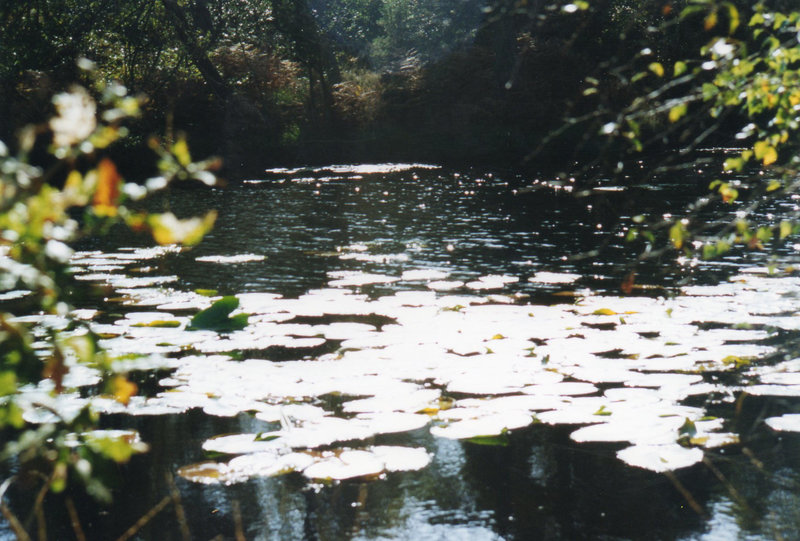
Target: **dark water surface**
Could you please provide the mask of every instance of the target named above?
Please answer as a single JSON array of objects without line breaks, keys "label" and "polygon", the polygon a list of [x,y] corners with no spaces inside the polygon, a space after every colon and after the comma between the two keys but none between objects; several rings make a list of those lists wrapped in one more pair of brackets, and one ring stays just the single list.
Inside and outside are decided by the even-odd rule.
[{"label": "dark water surface", "polygon": [[[131,373],[150,402],[135,403],[129,412],[106,405],[108,428],[136,428],[151,450],[117,472],[121,484],[112,507],[100,510],[79,499],[80,522],[89,539],[116,539],[176,487],[183,505],[166,507],[136,534],[136,539],[183,539],[182,522],[193,539],[234,539],[238,528],[249,539],[797,539],[800,534],[800,430],[791,414],[800,409],[800,362],[794,362],[800,280],[790,272],[766,275],[764,254],[666,268],[657,261],[637,267],[637,290],[624,296],[618,288],[637,252],[609,231],[646,207],[665,211],[694,196],[699,182],[692,176],[632,192],[600,191],[578,201],[562,190],[528,190],[531,181],[416,166],[379,172],[362,167],[270,172],[266,178],[219,190],[174,190],[157,204],[183,217],[218,209],[218,223],[202,244],[189,251],[141,251],[142,239],[123,237],[81,247],[75,265],[87,283],[106,285],[107,304],[86,303],[99,330],[114,336],[105,345],[114,353],[140,353],[173,360]],[[305,457],[384,447],[420,450],[428,465],[387,467],[332,482],[303,470],[270,477],[256,467],[219,477],[187,473],[186,466],[210,460],[223,465],[266,441],[211,439],[215,436],[272,432],[295,439],[310,425],[309,443],[287,445]],[[226,336],[184,331],[186,320],[204,304],[198,288],[240,297],[252,320],[248,330]],[[384,423],[384,428],[351,437],[323,436],[318,418]],[[53,539],[75,538],[65,508],[57,498],[48,508],[48,536]],[[173,318],[182,324],[176,331],[136,327],[130,322]],[[30,503],[21,487],[11,487],[10,502],[23,516]],[[779,270],[795,261],[792,243],[777,254]],[[684,420],[697,424],[697,440],[681,440]],[[604,245],[597,258],[571,258]],[[12,537],[0,521],[0,538]],[[510,407],[509,396],[527,401]],[[385,429],[393,421],[406,428]]]}]

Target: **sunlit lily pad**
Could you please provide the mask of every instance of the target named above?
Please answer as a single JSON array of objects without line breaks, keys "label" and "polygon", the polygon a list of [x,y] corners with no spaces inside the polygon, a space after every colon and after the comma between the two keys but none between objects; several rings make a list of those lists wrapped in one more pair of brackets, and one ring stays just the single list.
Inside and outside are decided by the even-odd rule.
[{"label": "sunlit lily pad", "polygon": [[800,432],[800,414],[785,414],[778,417],[772,417],[765,419],[765,423],[774,430],[779,431]]},{"label": "sunlit lily pad", "polygon": [[534,422],[534,417],[529,413],[517,411],[500,414],[488,415],[477,418],[460,420],[441,426],[434,426],[429,430],[434,436],[452,439],[467,439],[488,436],[496,436],[511,430],[527,426]]},{"label": "sunlit lily pad", "polygon": [[334,279],[329,282],[330,287],[336,287],[359,286],[374,284],[387,284],[399,281],[398,277],[379,274],[375,274],[356,271],[336,271],[328,274]]},{"label": "sunlit lily pad", "polygon": [[558,273],[541,271],[529,278],[529,281],[534,283],[551,284],[564,284],[573,283],[582,277],[578,274],[564,273]]},{"label": "sunlit lily pad", "polygon": [[431,269],[417,269],[405,271],[401,274],[401,279],[405,281],[437,281],[446,279],[448,277],[448,273],[439,270]]},{"label": "sunlit lily pad", "polygon": [[234,264],[265,261],[266,257],[262,255],[250,254],[238,254],[240,255],[222,256],[207,256],[197,257],[195,260],[199,262],[205,262],[225,264]]},{"label": "sunlit lily pad", "polygon": [[636,445],[622,450],[617,453],[617,457],[627,464],[659,473],[689,467],[702,461],[704,454],[702,450],[697,448],[686,448],[675,443],[662,445]]}]

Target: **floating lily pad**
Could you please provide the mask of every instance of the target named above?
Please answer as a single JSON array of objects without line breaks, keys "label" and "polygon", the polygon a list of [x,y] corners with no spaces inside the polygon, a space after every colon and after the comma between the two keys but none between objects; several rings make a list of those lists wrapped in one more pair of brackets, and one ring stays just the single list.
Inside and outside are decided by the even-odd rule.
[{"label": "floating lily pad", "polygon": [[698,463],[702,461],[704,454],[702,450],[697,448],[685,448],[675,443],[662,445],[636,445],[622,450],[617,453],[617,457],[627,464],[660,473],[688,467]]},{"label": "floating lily pad", "polygon": [[192,318],[189,326],[189,330],[212,330],[225,332],[242,329],[246,327],[248,323],[248,314],[238,314],[230,317],[231,312],[238,308],[239,304],[239,299],[234,296],[227,296],[213,303],[212,306],[198,313]]},{"label": "floating lily pad", "polygon": [[800,432],[800,414],[785,414],[778,417],[772,417],[765,419],[765,423],[774,430],[779,431]]},{"label": "floating lily pad", "polygon": [[234,264],[265,261],[266,257],[262,255],[250,254],[238,254],[240,255],[224,256],[207,256],[197,257],[195,260],[199,262],[206,262],[224,264]]}]

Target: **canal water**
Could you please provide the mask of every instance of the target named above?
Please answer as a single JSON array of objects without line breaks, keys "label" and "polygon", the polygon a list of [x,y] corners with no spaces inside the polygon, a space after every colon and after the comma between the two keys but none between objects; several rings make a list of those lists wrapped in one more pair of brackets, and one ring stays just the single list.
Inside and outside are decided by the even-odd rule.
[{"label": "canal water", "polygon": [[[107,429],[133,431],[150,449],[114,473],[119,483],[110,507],[78,499],[78,518],[89,539],[116,539],[170,494],[180,494],[135,533],[137,539],[377,539],[793,539],[800,530],[800,365],[795,346],[800,326],[800,278],[793,269],[799,247],[789,242],[776,251],[733,253],[716,262],[678,260],[670,253],[640,261],[642,246],[624,241],[638,214],[678,212],[709,184],[692,172],[633,190],[604,184],[576,198],[579,182],[540,180],[415,164],[383,164],[266,171],[265,177],[220,189],[174,189],[154,204],[184,218],[217,209],[216,228],[195,248],[151,247],[146,240],[123,232],[81,245],[72,260],[77,279],[95,293],[76,309],[140,388],[127,407],[93,393],[97,374],[75,368],[66,383],[72,390],[48,405],[65,416],[90,402]],[[192,316],[226,296],[235,296],[248,325],[236,330],[189,330]],[[47,508],[49,538],[72,539],[74,528],[62,501],[55,497]],[[31,499],[13,485],[6,497],[22,516]],[[759,218],[795,207],[794,199],[775,201]],[[27,390],[32,400],[48,400],[45,387]],[[59,320],[46,318],[40,323],[58,327]],[[1,523],[0,537],[12,537]]]}]

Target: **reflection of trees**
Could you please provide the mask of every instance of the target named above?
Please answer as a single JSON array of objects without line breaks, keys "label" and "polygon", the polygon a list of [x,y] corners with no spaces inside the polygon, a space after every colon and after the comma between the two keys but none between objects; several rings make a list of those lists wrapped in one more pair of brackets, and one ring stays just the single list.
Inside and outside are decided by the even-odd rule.
[{"label": "reflection of trees", "polygon": [[[465,443],[465,475],[480,507],[494,511],[498,532],[506,537],[524,539],[673,538],[693,532],[703,523],[666,477],[623,465],[614,455],[619,446],[575,444],[567,436],[575,427],[535,426],[510,435],[507,447],[490,447]],[[678,475],[684,484],[691,486],[694,497],[702,503],[706,498],[708,476],[693,469]]]}]

